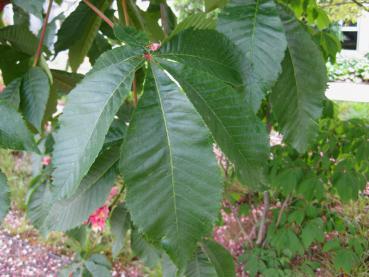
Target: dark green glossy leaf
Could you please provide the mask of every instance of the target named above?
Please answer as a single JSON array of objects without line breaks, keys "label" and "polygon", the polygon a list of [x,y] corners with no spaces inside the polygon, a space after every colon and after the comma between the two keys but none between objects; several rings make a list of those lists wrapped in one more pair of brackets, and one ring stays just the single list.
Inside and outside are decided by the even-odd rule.
[{"label": "dark green glossy leaf", "polygon": [[275,82],[281,70],[280,64],[284,56],[284,53],[287,45],[282,24],[274,0],[231,0],[224,10],[219,14],[218,25],[217,29],[233,41],[241,50],[243,54],[243,76],[245,84],[245,100],[252,105],[254,112],[258,110],[262,100],[267,92]]},{"label": "dark green glossy leaf", "polygon": [[70,197],[59,200],[54,199],[54,202],[45,220],[44,226],[45,230],[55,230],[66,231],[78,226],[88,219],[90,214],[105,203],[113,185],[114,185],[116,175],[114,166],[118,160],[119,156],[119,148],[112,147],[112,148],[105,151],[98,157],[87,175],[83,179],[77,191]]},{"label": "dark green glossy leaf", "polygon": [[269,156],[268,136],[265,127],[260,120],[248,106],[243,103],[241,95],[230,86],[226,85],[222,81],[207,73],[199,71],[191,67],[182,66],[173,62],[161,61],[166,70],[178,81],[193,104],[209,128],[216,142],[229,159],[234,163],[239,177],[242,182],[254,188],[261,188],[266,182],[264,174],[264,166]]},{"label": "dark green glossy leaf", "polygon": [[2,101],[8,103],[8,104],[13,106],[16,110],[18,110],[20,102],[20,91],[22,80],[21,78],[17,78],[7,85],[5,89],[1,94],[0,92],[0,101]]},{"label": "dark green glossy leaf", "polygon": [[216,271],[218,277],[236,277],[234,262],[233,258],[229,252],[216,242],[208,240],[206,240],[200,244],[203,251],[209,259]]},{"label": "dark green glossy leaf", "polygon": [[169,42],[163,44],[156,55],[157,57],[176,61],[199,70],[207,72],[226,82],[238,87],[242,86],[242,78],[240,72],[240,65],[239,58],[241,54],[233,44],[224,35],[212,30],[185,30],[172,38]]},{"label": "dark green glossy leaf", "polygon": [[131,245],[133,253],[138,256],[142,260],[145,265],[151,268],[155,267],[158,263],[160,260],[160,254],[159,250],[154,247],[153,245],[146,241],[144,237],[140,234],[138,232],[135,228],[133,231],[132,229],[131,240]]},{"label": "dark green glossy leaf", "polygon": [[92,277],[110,277],[112,276],[111,269],[111,264],[109,261],[106,256],[99,254],[94,254],[85,262],[85,266],[87,269],[92,275]]},{"label": "dark green glossy leaf", "polygon": [[198,249],[192,260],[187,264],[185,272],[185,276],[188,277],[216,277],[218,276],[214,266],[206,255],[199,249]]},{"label": "dark green glossy leaf", "polygon": [[[71,196],[77,189],[83,177],[88,171],[98,154],[103,145],[106,135],[115,115],[130,91],[135,70],[141,63],[141,52],[128,47],[121,47],[107,52],[98,59],[93,70],[84,79],[68,96],[64,111],[60,119],[61,126],[55,136],[54,159],[54,164],[56,168],[53,174],[54,182],[55,186],[60,193],[60,197]],[[82,126],[83,132],[80,131]]]},{"label": "dark green glossy leaf", "polygon": [[37,228],[41,228],[43,224],[44,220],[48,214],[50,209],[50,206],[53,202],[53,197],[49,182],[38,184],[38,185],[32,188],[28,201],[27,208],[27,216],[31,222],[33,226]]},{"label": "dark green glossy leaf", "polygon": [[323,105],[324,94],[327,80],[325,63],[321,52],[309,34],[299,22],[295,19],[293,14],[280,8],[281,19],[282,19],[288,43],[286,54],[282,64],[282,72],[277,82],[272,90],[271,98],[272,110],[277,119],[279,125],[286,141],[290,143],[294,148],[300,152],[304,152],[312,141],[315,139],[318,130],[317,119],[321,116]]},{"label": "dark green glossy leaf", "polygon": [[39,132],[41,132],[43,120],[49,98],[50,86],[48,77],[44,71],[39,67],[33,67],[27,72],[23,78],[23,82],[20,94],[20,108],[26,120],[30,122]]},{"label": "dark green glossy leaf", "polygon": [[112,49],[112,48],[108,40],[102,35],[98,33],[95,38],[87,54],[91,65],[94,65],[98,57],[102,55],[101,54],[107,51]]},{"label": "dark green glossy leaf", "polygon": [[31,58],[30,59],[30,55],[25,54],[17,50],[13,47],[6,45],[0,45],[0,67],[3,79],[5,84],[7,85],[14,80],[21,77],[28,71]]},{"label": "dark green glossy leaf", "polygon": [[84,76],[81,74],[67,72],[65,71],[52,69],[51,71],[53,79],[54,85],[57,91],[60,92],[67,94],[82,80]]},{"label": "dark green glossy leaf", "polygon": [[18,50],[24,53],[29,55],[33,55],[36,51],[38,43],[38,40],[34,34],[29,30],[27,26],[23,25],[12,25],[0,29],[0,41],[6,41],[10,43],[14,47]]},{"label": "dark green glossy leaf", "polygon": [[[58,32],[58,39],[55,45],[55,51],[58,52],[69,48],[69,62],[72,69],[76,71],[84,59],[90,49],[91,46],[99,29],[101,22],[101,18],[96,15],[85,3],[81,1],[77,8],[66,18]],[[94,0],[90,2],[103,12],[109,7],[111,0]]]},{"label": "dark green glossy leaf", "polygon": [[113,211],[110,218],[110,222],[112,238],[112,251],[113,257],[117,257],[121,251],[122,251],[124,246],[126,245],[125,240],[126,235],[127,231],[131,228],[131,221],[130,216],[127,210],[123,204],[119,204]]},{"label": "dark green glossy leaf", "polygon": [[200,117],[175,82],[157,65],[152,65],[148,71],[143,95],[130,123],[122,151],[121,169],[127,188],[126,204],[135,225],[147,235],[150,240],[161,245],[166,251],[179,268],[183,268],[191,256],[196,247],[196,241],[209,232],[216,219],[222,191],[219,170],[212,152],[209,135]]},{"label": "dark green glossy leaf", "polygon": [[0,147],[9,149],[30,151],[39,152],[36,144],[31,133],[27,128],[24,121],[20,114],[12,107],[5,102],[0,101]]}]

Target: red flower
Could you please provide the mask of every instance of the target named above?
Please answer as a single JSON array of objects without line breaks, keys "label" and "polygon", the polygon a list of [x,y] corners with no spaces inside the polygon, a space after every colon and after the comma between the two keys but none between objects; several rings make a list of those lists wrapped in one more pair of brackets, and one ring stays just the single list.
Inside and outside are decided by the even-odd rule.
[{"label": "red flower", "polygon": [[97,209],[94,213],[89,216],[87,223],[90,223],[92,227],[93,230],[98,232],[103,230],[105,227],[106,221],[109,215],[109,209],[107,205],[105,203],[103,206]]},{"label": "red flower", "polygon": [[151,61],[153,57],[150,53],[144,53],[144,57],[147,61]]}]

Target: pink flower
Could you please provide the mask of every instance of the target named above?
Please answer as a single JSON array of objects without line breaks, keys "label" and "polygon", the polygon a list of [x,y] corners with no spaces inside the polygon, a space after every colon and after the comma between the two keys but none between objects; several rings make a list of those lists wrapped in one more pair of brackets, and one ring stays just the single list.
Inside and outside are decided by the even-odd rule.
[{"label": "pink flower", "polygon": [[119,190],[117,186],[113,186],[111,190],[107,200],[108,202],[112,200],[119,192]]},{"label": "pink flower", "polygon": [[149,45],[149,49],[152,51],[157,51],[160,47],[161,46],[160,43],[152,43]]},{"label": "pink flower", "polygon": [[90,223],[94,231],[98,232],[102,231],[105,227],[106,221],[109,215],[109,209],[107,205],[105,203],[103,206],[99,208],[93,213],[89,216],[87,223]]},{"label": "pink flower", "polygon": [[47,166],[51,163],[51,159],[52,160],[50,156],[44,156],[42,159],[42,165]]}]

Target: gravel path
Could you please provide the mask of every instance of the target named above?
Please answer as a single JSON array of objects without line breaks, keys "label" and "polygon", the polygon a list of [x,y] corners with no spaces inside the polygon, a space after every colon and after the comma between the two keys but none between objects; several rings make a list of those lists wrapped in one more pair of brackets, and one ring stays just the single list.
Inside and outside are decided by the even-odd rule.
[{"label": "gravel path", "polygon": [[[71,260],[68,257],[59,255],[51,249],[36,243],[33,243],[30,239],[21,237],[20,235],[13,235],[7,230],[1,227],[0,232],[0,277],[26,277],[30,276],[35,277],[46,277],[57,276],[57,272]],[[20,215],[16,212],[11,211],[5,219],[5,223],[10,226],[15,227],[19,226],[21,220]]]}]

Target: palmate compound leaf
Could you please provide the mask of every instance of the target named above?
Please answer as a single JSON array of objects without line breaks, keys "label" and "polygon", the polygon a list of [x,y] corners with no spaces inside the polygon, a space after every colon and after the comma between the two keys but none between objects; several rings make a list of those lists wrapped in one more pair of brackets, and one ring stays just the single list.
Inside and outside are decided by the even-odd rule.
[{"label": "palmate compound leaf", "polygon": [[130,91],[135,70],[142,62],[142,54],[141,50],[136,50],[129,47],[120,47],[105,53],[98,59],[93,69],[71,92],[68,96],[66,105],[63,114],[60,119],[60,128],[55,137],[55,143],[53,159],[55,170],[53,173],[54,185],[59,194],[60,199],[68,196],[72,196],[78,187],[82,179],[92,165],[104,143],[105,137],[113,120],[115,115]]},{"label": "palmate compound leaf", "polygon": [[[237,57],[239,53],[233,44],[221,34],[210,30],[185,30],[160,47],[159,51],[151,53],[143,94],[128,128],[126,140],[123,145],[120,168],[127,188],[126,203],[134,224],[142,232],[155,244],[162,246],[182,271],[196,248],[196,242],[209,232],[216,217],[222,190],[219,178],[219,173],[211,149],[210,139],[205,126],[207,124],[217,142],[233,157],[233,161],[251,185],[260,182],[260,167],[266,161],[268,154],[267,137],[265,129],[252,111],[244,107],[239,94],[231,85],[238,87],[242,83],[238,69]],[[258,149],[251,151],[246,145],[246,141]],[[248,175],[253,169],[257,175]]]},{"label": "palmate compound leaf", "polygon": [[134,224],[152,240],[162,246],[179,268],[183,268],[191,256],[196,247],[196,242],[204,235],[210,231],[216,219],[220,203],[222,190],[219,169],[212,151],[210,136],[197,112],[180,89],[163,70],[160,66],[152,64],[148,70],[145,82],[144,93],[132,118],[122,150],[122,158],[120,167],[127,187],[126,203]]},{"label": "palmate compound leaf", "polygon": [[272,111],[276,118],[286,141],[288,141],[294,148],[300,152],[304,152],[317,134],[318,129],[317,120],[321,115],[323,106],[324,93],[326,88],[327,78],[325,63],[321,52],[309,34],[297,20],[291,12],[280,6],[279,10],[283,24],[288,44],[286,54],[282,64],[282,72],[272,90],[271,99]]},{"label": "palmate compound leaf", "polygon": [[262,100],[267,92],[275,82],[281,69],[280,65],[287,45],[282,23],[274,0],[231,0],[227,6],[222,11],[219,16],[217,30],[224,34],[236,44],[241,49],[243,56],[242,63],[243,76],[245,84],[245,102],[250,103],[255,113],[259,108]]}]

